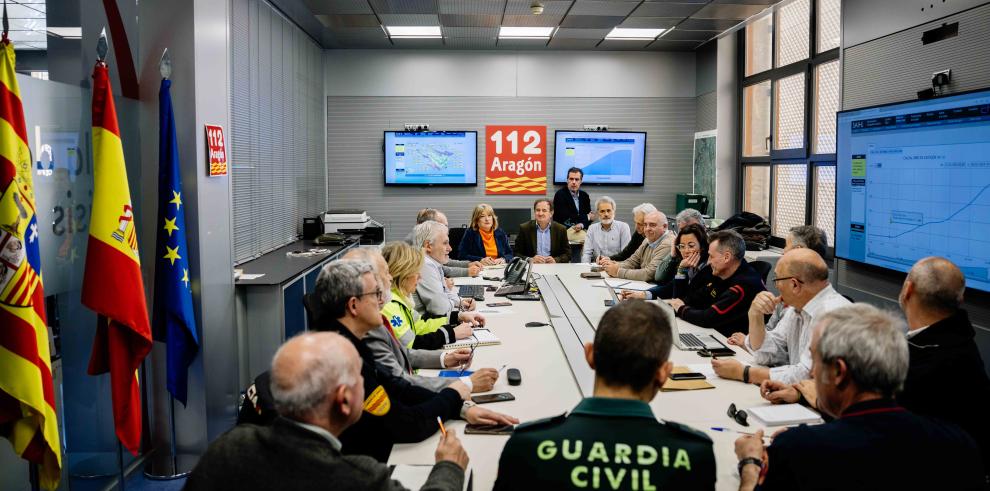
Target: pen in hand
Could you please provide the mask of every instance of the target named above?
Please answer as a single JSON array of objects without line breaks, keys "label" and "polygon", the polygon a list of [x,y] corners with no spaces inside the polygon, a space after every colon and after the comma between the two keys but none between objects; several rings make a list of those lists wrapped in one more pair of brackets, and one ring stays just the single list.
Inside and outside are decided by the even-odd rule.
[{"label": "pen in hand", "polygon": [[440,416],[437,416],[437,420],[438,424],[443,436],[446,437],[447,435],[446,429]]}]

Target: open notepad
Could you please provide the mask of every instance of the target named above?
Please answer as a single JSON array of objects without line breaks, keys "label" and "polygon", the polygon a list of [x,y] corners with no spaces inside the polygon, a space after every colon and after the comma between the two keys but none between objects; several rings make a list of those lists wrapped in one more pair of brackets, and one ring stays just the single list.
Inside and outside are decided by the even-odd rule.
[{"label": "open notepad", "polygon": [[[412,490],[419,490],[425,485],[433,468],[433,465],[423,465],[399,464],[394,466],[391,474],[391,478],[398,481],[405,487]],[[465,473],[464,485],[463,490],[470,490],[473,486],[472,480],[473,474],[470,465]]]},{"label": "open notepad", "polygon": [[443,349],[469,348],[473,346],[488,346],[501,344],[500,340],[494,333],[487,329],[474,329],[472,337],[465,338],[449,344],[445,345]]},{"label": "open notepad", "polygon": [[753,407],[747,410],[752,415],[764,423],[768,426],[786,426],[795,425],[803,423],[816,423],[822,421],[819,414],[800,404],[784,404],[780,405],[773,405]]}]

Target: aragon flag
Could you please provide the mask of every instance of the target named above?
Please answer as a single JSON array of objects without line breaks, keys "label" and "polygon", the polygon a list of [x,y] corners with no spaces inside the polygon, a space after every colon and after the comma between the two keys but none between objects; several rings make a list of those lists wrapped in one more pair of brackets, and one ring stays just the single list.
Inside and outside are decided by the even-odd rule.
[{"label": "aragon flag", "polygon": [[119,128],[106,64],[98,61],[93,74],[92,122],[94,163],[94,182],[93,201],[82,291],[82,303],[98,314],[97,329],[88,371],[92,375],[110,372],[113,411],[116,433],[123,445],[134,455],[139,452],[142,423],[141,402],[137,369],[150,350],[152,343],[142,278],[135,225]]},{"label": "aragon flag", "polygon": [[10,440],[16,454],[39,466],[39,484],[46,489],[57,489],[60,480],[61,458],[52,376],[40,261],[39,234],[32,179],[32,166],[18,83],[15,76],[15,48],[6,38],[0,42],[0,368],[0,435]]}]

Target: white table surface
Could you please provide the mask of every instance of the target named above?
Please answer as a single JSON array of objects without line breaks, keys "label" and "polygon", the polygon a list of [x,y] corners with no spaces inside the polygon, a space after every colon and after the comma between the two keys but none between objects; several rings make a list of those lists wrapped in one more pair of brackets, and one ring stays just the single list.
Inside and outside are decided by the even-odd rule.
[{"label": "white table surface", "polygon": [[[476,348],[473,368],[507,366],[521,370],[522,385],[509,387],[504,376],[499,379],[492,392],[511,392],[517,400],[484,405],[488,408],[515,416],[523,422],[555,416],[573,409],[580,400],[579,390],[552,327],[526,328],[524,324],[530,321],[549,322],[542,302],[513,301],[511,307],[489,308],[483,304],[506,299],[493,297],[493,292],[486,292],[486,302],[479,305],[479,310],[512,311],[508,314],[485,313],[488,327],[501,339],[501,345]],[[708,377],[715,389],[659,393],[650,404],[658,418],[689,425],[710,435],[714,442],[717,468],[717,490],[731,490],[738,488],[737,462],[733,447],[737,435],[709,430],[714,426],[753,432],[762,426],[751,418],[749,427],[740,426],[725,414],[731,402],[742,408],[769,404],[759,396],[757,385]],[[609,297],[608,289],[590,286],[602,280],[581,279],[579,274],[590,270],[589,264],[536,265],[534,273],[557,275],[592,324],[596,325],[607,309],[603,301]],[[471,459],[475,489],[490,490],[497,475],[498,460],[508,436],[463,435],[464,421],[449,422],[448,429],[455,429]],[[420,443],[395,445],[389,460],[389,464],[432,464],[439,433]],[[695,352],[672,348],[671,359],[676,366],[707,362]],[[679,320],[680,332],[701,332],[713,334],[724,342],[724,336]],[[752,363],[751,355],[734,346],[737,353],[736,359],[744,363]],[[457,284],[494,284],[478,278],[460,278]],[[484,275],[495,276],[495,270],[485,270]],[[422,369],[424,375],[433,373]]]}]

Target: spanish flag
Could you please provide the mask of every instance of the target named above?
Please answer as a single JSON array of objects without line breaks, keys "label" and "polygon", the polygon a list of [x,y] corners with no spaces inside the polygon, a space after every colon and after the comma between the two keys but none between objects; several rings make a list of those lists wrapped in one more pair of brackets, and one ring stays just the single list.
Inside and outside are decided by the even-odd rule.
[{"label": "spanish flag", "polygon": [[106,64],[98,61],[93,74],[94,84],[92,106],[94,169],[94,187],[89,236],[82,290],[82,303],[98,314],[97,329],[88,371],[92,375],[110,372],[113,409],[116,433],[123,445],[133,454],[137,455],[140,445],[142,412],[137,369],[151,348],[152,344],[141,271],[134,219],[119,128]]},{"label": "spanish flag", "polygon": [[38,465],[41,487],[54,490],[60,482],[60,451],[40,261],[39,234],[32,180],[32,166],[18,84],[15,75],[15,53],[13,45],[5,38],[0,43],[0,311],[0,435],[10,440],[16,453],[27,460]]}]

